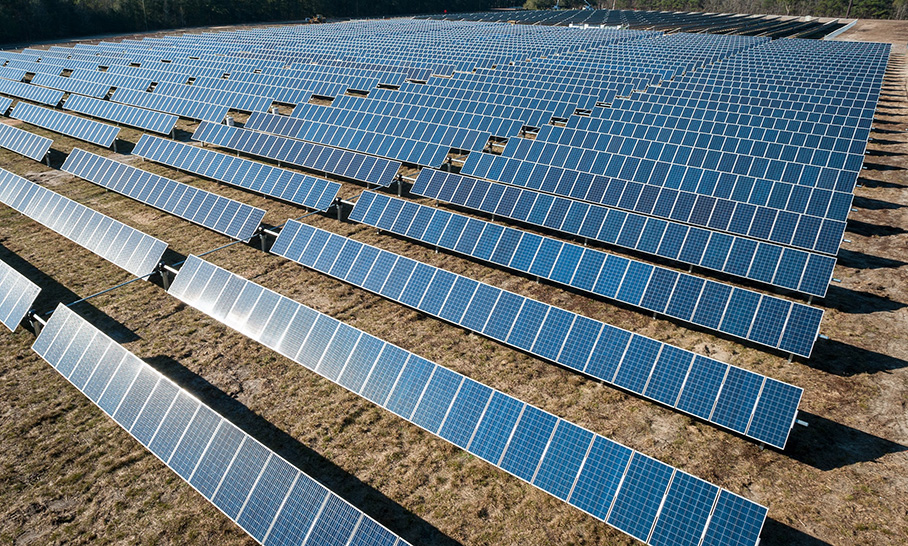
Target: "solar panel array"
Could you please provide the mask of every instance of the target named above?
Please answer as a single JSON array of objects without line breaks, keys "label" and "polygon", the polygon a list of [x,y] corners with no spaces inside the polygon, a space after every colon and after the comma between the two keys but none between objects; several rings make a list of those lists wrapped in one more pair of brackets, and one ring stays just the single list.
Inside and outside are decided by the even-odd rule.
[{"label": "solar panel array", "polygon": [[167,245],[163,242],[10,172],[0,168],[0,202],[91,251],[136,276],[143,276],[152,272],[159,263]]},{"label": "solar panel array", "polygon": [[384,187],[390,186],[401,166],[400,162],[319,145],[224,125],[202,122],[193,135],[194,140],[249,154],[276,160],[280,162]]},{"label": "solar panel array", "polygon": [[10,114],[12,118],[21,120],[27,123],[104,147],[111,147],[118,136],[120,128],[57,111],[44,108],[27,103],[19,102]]},{"label": "solar panel array", "polygon": [[[740,285],[769,287],[782,294],[825,297],[845,227],[891,48],[887,45],[771,38],[828,34],[839,24],[714,14],[560,10],[446,15],[446,21],[404,19],[190,34],[2,53],[0,94],[54,106],[68,93],[65,110],[165,135],[173,133],[178,117],[201,121],[192,138],[238,156],[147,135],[137,142],[135,156],[320,211],[346,212],[340,184],[282,168],[283,164],[384,188],[397,181],[398,198],[370,190],[359,197],[349,218],[413,240],[567,286],[574,292],[605,298],[778,351],[809,357],[824,313],[819,309]],[[174,284],[181,298],[262,343],[490,462],[649,544],[755,544],[766,510],[355,330],[192,257]],[[273,252],[360,288],[770,445],[784,448],[803,392],[799,388],[291,220],[276,239]],[[246,241],[259,227],[265,212],[78,149],[65,162],[64,170],[230,236]],[[3,170],[0,174],[3,201],[138,275],[152,272],[165,245]],[[36,125],[102,145],[116,138],[116,128],[20,102],[13,115]],[[231,109],[251,113],[243,128],[220,124]],[[410,194],[457,207],[470,215],[412,202]],[[567,23],[620,24],[625,28],[564,28]],[[239,157],[240,152],[271,160],[277,167]],[[419,170],[409,194],[404,183],[415,168]],[[633,251],[634,259],[611,253],[611,248]],[[13,102],[0,96],[0,111]]]},{"label": "solar panel array", "polygon": [[208,150],[144,134],[131,154],[179,169],[311,208],[315,210],[325,211],[334,203],[341,185],[337,183]]},{"label": "solar panel array", "polygon": [[0,96],[0,115],[5,115],[9,109],[12,104],[13,100],[9,98]]},{"label": "solar panel array", "polygon": [[817,337],[823,311],[812,307],[629,259],[595,249],[572,244],[430,207],[367,191],[360,197],[349,219],[495,264],[567,285],[574,288],[690,322],[706,328],[807,357]]},{"label": "solar panel array", "polygon": [[237,240],[249,240],[256,232],[265,214],[264,210],[168,179],[158,175],[97,155],[75,148],[67,158],[61,170],[159,209]]},{"label": "solar panel array", "polygon": [[48,89],[23,83],[0,79],[0,93],[17,98],[24,99],[51,106],[56,106],[62,100],[64,93],[58,90]]},{"label": "solar panel array", "polygon": [[162,134],[171,134],[179,117],[172,115],[143,109],[79,95],[71,95],[64,104],[64,109],[125,125]]},{"label": "solar panel array", "polygon": [[708,483],[374,337],[191,255],[168,291],[173,296],[324,377],[511,474],[641,540],[654,545],[687,544],[756,544],[767,511],[764,507]]},{"label": "solar panel array", "polygon": [[61,304],[57,308],[32,346],[34,351],[135,439],[256,540],[266,545],[303,544],[338,544],[368,546],[403,546],[407,543],[304,473],[110,338],[87,321]]},{"label": "solar panel array", "polygon": [[[28,131],[6,124],[0,123],[0,148],[4,148],[34,160],[43,161],[53,143],[51,139],[37,135]],[[21,102],[15,107],[18,109],[19,105],[26,104]]]},{"label": "solar panel array", "polygon": [[0,322],[7,327],[10,331],[14,331],[30,310],[41,289],[27,278],[0,259]]}]

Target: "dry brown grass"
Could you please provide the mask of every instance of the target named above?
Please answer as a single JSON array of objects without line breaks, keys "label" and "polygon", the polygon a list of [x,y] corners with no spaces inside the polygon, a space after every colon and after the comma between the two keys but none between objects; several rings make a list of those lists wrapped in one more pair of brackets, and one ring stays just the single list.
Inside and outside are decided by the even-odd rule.
[{"label": "dry brown grass", "polygon": [[[898,41],[879,111],[867,171],[836,277],[843,279],[820,304],[828,310],[822,329],[832,340],[818,342],[812,360],[791,362],[772,354],[452,255],[320,215],[308,219],[312,224],[701,353],[805,387],[803,406],[810,428],[796,428],[786,451],[762,450],[745,439],[582,377],[250,247],[239,244],[207,257],[217,264],[366,331],[769,507],[763,544],[904,544],[908,531],[908,412],[908,267],[906,137],[908,126],[904,61],[908,24],[863,22],[851,34],[860,38]],[[633,544],[633,539],[405,422],[179,303],[154,284],[139,282],[97,298],[76,309],[109,334],[296,464],[414,544]],[[252,540],[135,441],[28,349],[34,336],[22,330],[0,334],[5,345],[0,374],[0,544],[253,544]],[[4,206],[0,210],[0,257],[43,286],[37,308],[45,311],[129,279],[128,274]],[[229,242],[220,236],[6,151],[0,151],[0,165],[168,242],[175,254],[201,253]],[[266,222],[276,226],[304,210],[143,161],[138,166],[267,209]],[[75,146],[99,153],[110,152],[29,126],[28,130],[54,138],[55,166]],[[349,199],[363,188],[346,183],[341,194]],[[135,143],[141,133],[124,128],[121,137]]]}]

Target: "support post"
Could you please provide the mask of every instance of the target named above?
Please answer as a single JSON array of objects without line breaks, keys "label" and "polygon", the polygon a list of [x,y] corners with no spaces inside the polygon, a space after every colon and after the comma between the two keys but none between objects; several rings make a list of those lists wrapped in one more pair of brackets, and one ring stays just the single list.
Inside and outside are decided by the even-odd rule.
[{"label": "support post", "polygon": [[171,273],[169,268],[162,262],[158,266],[157,271],[160,275],[162,279],[162,286],[165,290],[169,290],[171,283]]},{"label": "support post", "polygon": [[402,197],[402,192],[403,180],[402,176],[398,174],[397,177],[397,195],[398,197]]},{"label": "support post", "polygon": [[117,150],[117,146],[116,139],[114,139],[114,141],[112,143],[112,150],[115,154],[118,153]]},{"label": "support post", "polygon": [[51,167],[50,153],[48,152],[49,153],[45,154],[45,161],[48,167]]}]

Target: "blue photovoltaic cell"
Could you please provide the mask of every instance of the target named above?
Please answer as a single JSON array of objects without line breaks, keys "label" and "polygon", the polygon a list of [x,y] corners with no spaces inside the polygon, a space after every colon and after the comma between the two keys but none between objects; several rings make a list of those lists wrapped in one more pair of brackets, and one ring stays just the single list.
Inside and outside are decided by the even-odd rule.
[{"label": "blue photovoltaic cell", "polygon": [[[424,264],[417,266],[415,261],[359,243],[348,246],[349,239],[290,220],[272,247],[272,252],[331,275],[331,262],[342,259],[352,261],[369,248],[376,257],[361,272],[354,275],[355,264],[347,276],[338,278],[483,334],[491,338],[556,362],[639,394],[651,391],[659,396],[656,400],[709,420],[727,365],[704,357],[720,376],[715,384],[701,385],[697,383],[703,374],[697,371],[690,384],[685,384],[687,366],[680,370],[673,369],[671,361],[687,354],[686,365],[693,357],[692,353],[672,348],[662,343],[475,281],[460,282],[464,278]],[[757,402],[753,398],[731,396],[732,412],[751,415]],[[555,341],[547,346],[547,317],[552,317],[556,325],[552,330]],[[763,410],[794,415],[797,406]],[[682,388],[685,392],[684,407],[675,403]],[[670,368],[655,373],[654,368],[657,361]],[[458,282],[435,282],[441,277],[457,278]],[[392,411],[399,412],[410,407],[395,405]],[[423,280],[416,279],[412,271],[418,271]],[[664,350],[667,355],[664,363],[659,358]],[[370,392],[366,397],[378,396]]]},{"label": "blue photovoltaic cell", "polygon": [[[34,160],[37,161],[43,161],[53,143],[51,139],[43,137],[22,129],[5,124],[0,124],[0,148],[4,148]],[[19,102],[15,110],[19,110],[20,105],[32,106],[31,104]]]},{"label": "blue photovoltaic cell", "polygon": [[[102,395],[98,405],[112,401],[104,410],[120,425],[138,439],[224,513],[257,540],[269,544],[284,544],[284,538],[305,538],[296,531],[314,526],[324,538],[319,544],[344,544],[371,536],[391,546],[404,542],[288,463],[264,446],[198,401],[153,368],[122,348],[89,323],[61,304],[56,309],[34,343],[33,350],[67,378],[88,375],[82,369],[93,370],[99,366],[102,355],[116,353],[117,372],[113,373],[110,364],[106,376],[113,374],[106,391],[114,389],[118,392]],[[367,535],[354,536],[357,525],[367,530]],[[123,407],[132,404],[141,410],[133,422],[137,410]],[[67,350],[78,339],[78,349]],[[112,412],[121,398],[120,409]],[[294,491],[288,497],[287,493],[295,483]],[[87,390],[74,383],[86,395]],[[331,508],[322,511],[323,504]]]},{"label": "blue photovoltaic cell", "polygon": [[31,308],[41,289],[24,276],[0,259],[0,322],[13,332]]},{"label": "blue photovoltaic cell", "polygon": [[646,542],[663,498],[674,471],[671,467],[648,457],[635,455],[632,459],[607,521],[611,524],[640,540]]},{"label": "blue photovoltaic cell", "polygon": [[131,153],[140,157],[228,184],[267,195],[317,210],[327,210],[334,202],[341,185],[338,183],[267,165],[186,144],[164,139],[145,134],[139,141]]},{"label": "blue photovoltaic cell", "polygon": [[[436,246],[461,253],[579,289],[752,341],[775,339],[769,346],[806,357],[810,355],[823,314],[821,309],[726,285],[722,283],[616,256],[602,251],[533,234],[373,192],[365,192],[359,199],[350,216],[351,220],[364,223]],[[755,302],[772,301],[777,308],[792,309],[791,317],[782,318],[770,313],[759,314],[746,312],[728,303],[743,297],[751,298]],[[423,226],[438,226],[420,233],[411,228],[418,216]],[[774,331],[781,329],[782,337],[771,338],[761,333],[768,329]],[[517,331],[514,344],[521,348],[533,340],[521,339]]]},{"label": "blue photovoltaic cell", "polygon": [[754,544],[754,531],[761,528],[765,520],[767,512],[766,508],[750,502],[743,498],[725,490],[721,490],[703,539],[702,546],[750,546]]},{"label": "blue photovoltaic cell", "polygon": [[[500,392],[491,389],[384,342],[377,342],[383,347],[367,362],[368,378],[356,393],[386,408],[393,403],[403,416],[410,413],[407,409],[414,393],[422,392],[414,414],[406,418],[415,423],[416,418],[434,422],[442,407],[447,406],[439,434],[493,464],[507,468],[531,481],[538,473],[540,483],[546,483],[573,504],[604,520],[634,451],[568,423]],[[229,273],[223,278],[225,271],[191,255],[169,289],[170,294],[258,340],[258,325],[250,332],[250,325],[263,321],[254,317],[256,313],[269,316],[265,330],[275,329],[290,332],[290,315],[315,314],[319,319],[306,321],[294,335],[308,337],[324,332],[355,329]],[[266,545],[295,539],[316,527],[311,521],[312,502],[301,503],[306,491],[293,490],[282,509],[293,515],[278,518],[270,534],[265,539]],[[221,298],[236,301],[235,296],[207,292],[202,288],[215,278],[225,285],[236,279],[247,287],[258,287],[251,293],[275,295],[267,305],[251,313],[234,316],[228,304],[221,304]],[[308,355],[305,345],[293,359],[297,362],[319,362],[329,370],[337,366],[325,360],[347,360],[348,354],[333,349],[331,343],[348,344],[335,334],[327,345],[317,344]],[[296,313],[277,314],[272,310],[286,303],[297,306]],[[358,346],[365,339],[376,339],[360,332]],[[642,474],[637,481],[642,483],[653,478]],[[290,247],[285,240],[279,242],[286,251]],[[563,465],[553,468],[554,461],[563,461]],[[335,325],[317,326],[324,320]],[[427,404],[425,413],[420,411],[423,403]],[[445,384],[450,393],[442,393]],[[315,233],[308,230],[309,239]]]},{"label": "blue photovoltaic cell", "polygon": [[221,196],[180,183],[116,161],[75,148],[70,154],[61,169],[86,180],[215,231],[238,240],[249,240],[261,224],[266,211]]},{"label": "blue photovoltaic cell", "polygon": [[107,260],[137,276],[150,274],[160,261],[167,245],[163,242],[110,218],[10,172],[0,169],[0,201]]},{"label": "blue photovoltaic cell", "polygon": [[666,505],[660,512],[649,542],[653,546],[698,546],[703,530],[719,491],[717,487],[697,479],[681,471],[676,471],[666,497]]},{"label": "blue photovoltaic cell", "polygon": [[27,103],[21,102],[16,105],[10,116],[30,124],[86,141],[104,147],[110,147],[115,141],[119,133],[119,128],[58,111],[40,107]]},{"label": "blue photovoltaic cell", "polygon": [[[626,212],[560,197],[555,197],[523,188],[508,187],[456,174],[424,168],[411,189],[411,193],[554,230],[652,254],[691,265],[695,265],[813,295],[824,297],[836,258],[786,247],[783,252],[769,251],[768,247],[783,249],[774,243],[760,241],[651,217],[643,217],[638,221],[625,221],[630,216]],[[753,270],[754,254],[777,256],[777,266],[761,264]],[[559,208],[546,204],[552,212],[537,218],[529,213],[542,202],[558,202]],[[761,279],[761,272],[765,267],[776,272],[771,280]],[[800,264],[799,274],[792,274],[791,268]],[[566,207],[567,211],[562,219],[559,212]],[[634,236],[629,236],[625,230],[631,230]],[[639,221],[645,222],[641,231]],[[786,268],[778,267],[784,261]],[[468,206],[467,202],[479,204]]]}]

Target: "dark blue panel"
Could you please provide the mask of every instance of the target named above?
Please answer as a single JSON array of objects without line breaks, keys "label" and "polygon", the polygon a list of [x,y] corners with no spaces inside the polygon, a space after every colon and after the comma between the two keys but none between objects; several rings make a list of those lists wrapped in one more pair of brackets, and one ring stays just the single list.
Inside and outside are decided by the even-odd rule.
[{"label": "dark blue panel", "polygon": [[801,389],[772,379],[767,378],[765,382],[752,419],[746,433],[752,437],[759,438],[768,443],[783,449],[793,422],[792,417],[796,412],[802,393]]},{"label": "dark blue panel", "polygon": [[551,436],[557,421],[556,417],[531,406],[526,406],[519,422],[508,445],[501,463],[503,469],[527,481],[532,481],[536,469]]},{"label": "dark blue panel", "polygon": [[[631,333],[609,325],[603,324],[601,333],[595,348],[590,355],[588,364],[583,371],[591,376],[611,382],[616,370],[620,363],[625,350],[632,337]],[[567,343],[572,343],[570,337]]]},{"label": "dark blue panel", "polygon": [[412,418],[413,421],[431,432],[435,433],[441,424],[450,405],[453,400],[459,385],[463,377],[451,371],[441,367],[436,367],[435,371]]},{"label": "dark blue panel", "polygon": [[412,307],[417,308],[424,295],[437,268],[421,263],[417,263],[416,267],[400,296],[399,301],[404,304]]},{"label": "dark blue panel", "polygon": [[390,344],[386,344],[369,377],[362,390],[359,394],[376,404],[383,405],[398,376],[408,357],[409,353]]},{"label": "dark blue panel", "polygon": [[748,338],[756,342],[772,346],[777,346],[783,328],[788,317],[789,309],[792,307],[792,303],[785,300],[763,297],[755,317],[754,324]]},{"label": "dark blue panel", "polygon": [[665,345],[653,370],[649,383],[646,388],[645,395],[669,406],[674,407],[694,356],[690,352],[679,349],[669,345]]},{"label": "dark blue panel", "polygon": [[779,349],[804,356],[810,355],[823,314],[822,310],[802,305],[793,304],[786,326],[779,344]]},{"label": "dark blue panel", "polygon": [[695,359],[683,388],[677,407],[682,410],[704,419],[708,420],[710,416],[727,369],[728,365],[697,355]]},{"label": "dark blue panel", "polygon": [[525,299],[519,314],[513,323],[513,327],[507,337],[507,343],[524,350],[529,350],[533,344],[538,334],[544,337],[548,334],[540,331],[540,327],[548,311],[551,307],[548,305],[529,299]]},{"label": "dark blue panel", "polygon": [[466,377],[451,407],[443,425],[438,433],[441,437],[464,449],[468,446],[478,422],[484,411],[493,391],[488,387]]},{"label": "dark blue panel", "polygon": [[771,283],[782,251],[781,247],[770,245],[760,245],[755,254],[748,277],[766,283]]},{"label": "dark blue panel", "polygon": [[593,292],[609,298],[614,298],[629,266],[630,260],[613,255],[609,255],[605,263],[600,272],[599,277],[593,289]]},{"label": "dark blue panel", "polygon": [[465,310],[472,300],[474,292],[479,284],[475,281],[439,270],[429,287],[427,294],[420,307],[424,311],[455,323],[460,323]]},{"label": "dark blue panel", "polygon": [[372,519],[365,517],[362,518],[358,527],[348,546],[395,546],[399,539],[393,533],[382,527]]},{"label": "dark blue panel", "polygon": [[615,384],[636,393],[642,393],[652,370],[662,344],[654,340],[640,336],[633,336],[628,347],[614,380]]},{"label": "dark blue panel", "polygon": [[619,484],[624,475],[633,452],[628,448],[597,435],[594,441],[569,499],[570,503],[600,519],[605,519],[612,504]]},{"label": "dark blue panel", "polygon": [[549,307],[548,314],[541,328],[544,335],[538,336],[532,348],[532,352],[550,360],[556,360],[572,324],[574,320],[574,314],[568,312],[555,307]]},{"label": "dark blue panel", "polygon": [[522,402],[496,391],[476,431],[472,442],[469,446],[469,451],[475,455],[497,465],[502,453],[521,412],[526,405]]},{"label": "dark blue panel", "polygon": [[646,288],[653,270],[653,266],[632,260],[622,282],[616,298],[620,301],[628,303],[632,305],[637,305],[641,299]]},{"label": "dark blue panel", "polygon": [[244,509],[237,521],[247,532],[257,540],[261,542],[275,518],[276,514],[299,471],[288,463],[278,457],[272,456],[247,501]]},{"label": "dark blue panel", "polygon": [[324,488],[319,485],[306,475],[299,474],[299,478],[291,491],[275,521],[272,528],[265,541],[266,546],[294,544],[302,544],[328,493]]},{"label": "dark blue panel", "polygon": [[343,386],[358,394],[362,386],[379,355],[385,345],[383,341],[368,335],[363,334],[360,338],[356,346],[353,350],[338,381]]},{"label": "dark blue panel", "polygon": [[553,281],[564,284],[569,284],[577,269],[579,262],[584,250],[583,248],[575,245],[567,244],[562,244],[560,253],[551,272],[550,277]]},{"label": "dark blue panel", "polygon": [[668,315],[679,318],[683,320],[690,320],[693,311],[700,297],[701,290],[705,281],[700,278],[687,275],[681,275],[676,285],[674,292],[665,312]]},{"label": "dark blue panel", "polygon": [[593,439],[593,434],[567,421],[561,420],[540,465],[533,483],[538,487],[552,494],[564,501],[570,492],[579,470]]},{"label": "dark blue panel", "polygon": [[720,493],[701,546],[752,546],[754,537],[759,536],[768,509],[723,489]]},{"label": "dark blue panel", "polygon": [[360,516],[357,510],[336,496],[331,495],[325,504],[306,541],[307,543],[328,546],[346,546]]},{"label": "dark blue panel", "polygon": [[743,434],[746,430],[764,378],[759,375],[734,367],[730,367],[711,419],[714,422]]},{"label": "dark blue panel", "polygon": [[482,331],[486,335],[500,341],[505,341],[524,302],[529,301],[525,298],[506,291],[500,291],[500,296],[492,312],[488,317],[488,321]]},{"label": "dark blue panel", "polygon": [[655,517],[666,491],[673,472],[671,467],[653,459],[635,453],[628,468],[626,476],[615,500],[614,506],[608,518],[608,523],[642,541],[646,541],[653,526]]},{"label": "dark blue panel", "polygon": [[602,324],[582,316],[577,315],[558,358],[559,363],[576,370],[583,371],[590,357],[591,351],[603,326]]},{"label": "dark blue panel", "polygon": [[499,289],[483,284],[479,284],[474,294],[471,302],[460,322],[462,326],[475,331],[482,331],[500,294],[503,293]]},{"label": "dark blue panel", "polygon": [[679,275],[677,272],[662,268],[654,268],[651,278],[640,304],[644,308],[658,312],[663,312]]},{"label": "dark blue panel", "polygon": [[691,320],[693,322],[711,329],[716,329],[721,321],[730,295],[732,291],[732,287],[719,283],[708,281],[704,287],[695,311],[694,315]]},{"label": "dark blue panel", "polygon": [[735,288],[732,293],[725,315],[720,326],[721,331],[740,337],[746,338],[761,298],[760,294],[753,292]]},{"label": "dark blue panel", "polygon": [[705,526],[719,491],[716,486],[682,472],[678,471],[673,478],[650,540],[651,546],[698,546]]},{"label": "dark blue panel", "polygon": [[390,396],[385,404],[386,408],[404,418],[409,419],[436,365],[415,355],[411,355]]}]

